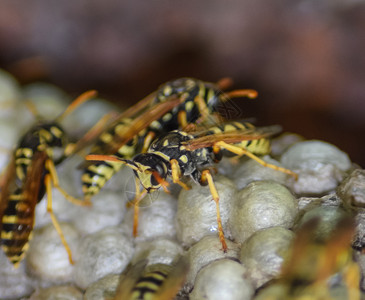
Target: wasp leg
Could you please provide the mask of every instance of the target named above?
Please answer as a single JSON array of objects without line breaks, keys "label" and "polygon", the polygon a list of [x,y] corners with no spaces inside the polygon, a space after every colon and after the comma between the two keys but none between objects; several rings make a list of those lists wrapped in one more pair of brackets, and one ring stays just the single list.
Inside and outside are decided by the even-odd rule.
[{"label": "wasp leg", "polygon": [[172,175],[173,182],[179,184],[180,186],[186,190],[188,190],[192,188],[190,187],[186,184],[180,180],[181,176],[181,170],[179,166],[178,161],[175,159],[174,159],[170,160]]},{"label": "wasp leg", "polygon": [[63,233],[60,225],[56,217],[53,212],[52,205],[52,179],[50,174],[47,174],[44,179],[46,188],[47,196],[47,212],[50,213],[51,219],[54,226],[61,239],[62,243],[64,246],[66,250],[71,264],[75,264],[72,258],[72,253]]},{"label": "wasp leg", "polygon": [[48,159],[46,162],[46,167],[49,172],[52,179],[53,185],[56,188],[60,191],[67,200],[76,205],[85,206],[90,206],[91,204],[90,200],[83,200],[77,199],[70,195],[60,187],[56,169],[55,170],[55,166],[52,160]]},{"label": "wasp leg", "polygon": [[145,189],[141,194],[139,184],[139,180],[136,176],[135,180],[136,194],[136,195],[132,202],[134,208],[133,223],[133,236],[136,237],[137,237],[138,233],[138,229],[139,211],[139,203],[144,196],[145,196],[147,192]]},{"label": "wasp leg", "polygon": [[201,119],[204,120],[204,121],[209,119],[209,110],[207,106],[207,105],[202,97],[198,96],[196,98],[195,96],[194,102],[196,102],[199,111],[201,115]]},{"label": "wasp leg", "polygon": [[204,170],[202,173],[202,178],[201,176],[202,181],[207,181],[208,183],[211,194],[216,204],[216,209],[218,228],[218,232],[220,241],[222,245],[223,252],[227,252],[227,243],[226,245],[223,229],[220,215],[219,202],[219,196],[215,186],[214,183],[212,176],[209,170]]},{"label": "wasp leg", "polygon": [[146,153],[150,145],[154,139],[156,135],[153,131],[150,131],[146,136],[143,142],[143,147],[141,151],[141,153]]},{"label": "wasp leg", "polygon": [[179,111],[178,113],[177,120],[178,118],[178,123],[181,129],[182,128],[186,128],[188,125],[187,116],[186,111]]},{"label": "wasp leg", "polygon": [[219,147],[225,149],[238,155],[241,156],[245,155],[249,157],[259,163],[265,167],[268,167],[275,170],[288,174],[292,176],[297,180],[298,179],[298,175],[294,172],[290,170],[271,164],[266,162],[247,150],[241,148],[233,145],[228,144],[222,141],[215,143],[214,147]]}]

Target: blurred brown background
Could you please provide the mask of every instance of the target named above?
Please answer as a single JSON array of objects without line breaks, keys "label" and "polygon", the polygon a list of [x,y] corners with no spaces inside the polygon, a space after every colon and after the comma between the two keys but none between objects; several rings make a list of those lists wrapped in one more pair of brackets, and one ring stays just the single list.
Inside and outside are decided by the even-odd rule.
[{"label": "blurred brown background", "polygon": [[30,1],[2,0],[0,4],[0,66],[13,74],[23,83],[42,81],[52,82],[74,95],[91,88],[97,89],[102,96],[123,106],[132,104],[157,88],[161,83],[177,77],[189,76],[212,82],[230,75],[234,80],[236,88],[253,88],[259,90],[259,98],[255,100],[237,100],[246,117],[256,117],[258,125],[281,124],[286,131],[296,132],[310,139],[321,139],[332,143],[348,153],[353,161],[364,167],[365,99],[365,1],[357,0],[294,1],[290,0],[237,0],[229,1],[207,0],[122,1],[112,0],[90,0],[58,1],[34,0]]}]

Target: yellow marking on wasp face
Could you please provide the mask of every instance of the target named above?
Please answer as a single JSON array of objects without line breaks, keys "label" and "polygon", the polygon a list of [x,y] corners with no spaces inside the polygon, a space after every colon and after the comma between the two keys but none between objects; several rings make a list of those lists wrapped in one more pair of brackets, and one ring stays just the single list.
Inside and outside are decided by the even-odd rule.
[{"label": "yellow marking on wasp face", "polygon": [[185,109],[188,113],[189,112],[193,109],[194,106],[194,102],[193,101],[189,101],[185,103]]},{"label": "yellow marking on wasp face", "polygon": [[143,164],[137,163],[137,165],[139,169],[137,172],[138,177],[143,187],[147,189],[147,188],[154,187],[152,188],[157,188],[161,185],[159,184],[155,185],[157,186],[152,185],[151,177],[153,176],[151,172],[149,171],[150,167],[142,165]]},{"label": "yellow marking on wasp face", "polygon": [[183,163],[187,163],[188,161],[188,159],[186,155],[183,155],[179,157],[179,160],[183,162]]},{"label": "yellow marking on wasp face", "polygon": [[57,127],[53,126],[50,129],[51,132],[55,137],[60,138],[62,137],[63,133],[64,132]]},{"label": "yellow marking on wasp face", "polygon": [[163,143],[164,148],[165,147],[169,145],[169,141],[166,139]]}]

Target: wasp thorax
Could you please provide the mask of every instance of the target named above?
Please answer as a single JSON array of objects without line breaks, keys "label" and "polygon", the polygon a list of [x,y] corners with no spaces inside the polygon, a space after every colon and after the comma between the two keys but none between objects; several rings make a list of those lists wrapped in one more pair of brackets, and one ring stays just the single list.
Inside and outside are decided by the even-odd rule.
[{"label": "wasp thorax", "polygon": [[144,188],[149,192],[160,188],[162,184],[165,180],[168,174],[168,169],[167,165],[168,163],[164,158],[158,155],[150,153],[144,153],[136,156],[133,160],[134,164],[136,168],[133,168],[136,175],[139,179]]}]

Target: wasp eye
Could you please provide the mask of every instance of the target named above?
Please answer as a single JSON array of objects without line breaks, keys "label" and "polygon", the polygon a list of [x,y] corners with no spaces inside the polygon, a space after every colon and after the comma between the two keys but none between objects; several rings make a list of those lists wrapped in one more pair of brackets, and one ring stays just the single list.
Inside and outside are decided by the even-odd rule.
[{"label": "wasp eye", "polygon": [[151,184],[152,186],[156,186],[160,184],[159,183],[155,175],[153,174],[151,174]]}]

